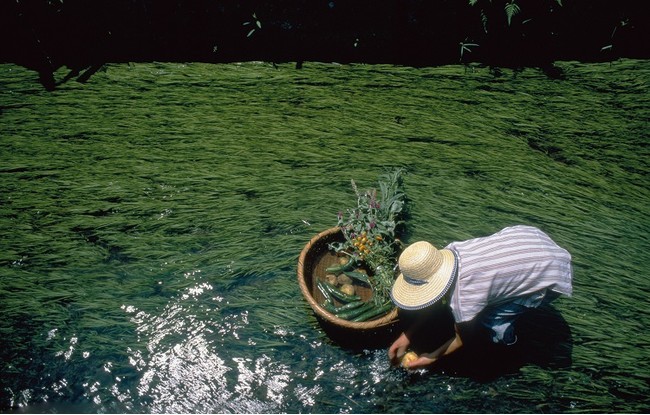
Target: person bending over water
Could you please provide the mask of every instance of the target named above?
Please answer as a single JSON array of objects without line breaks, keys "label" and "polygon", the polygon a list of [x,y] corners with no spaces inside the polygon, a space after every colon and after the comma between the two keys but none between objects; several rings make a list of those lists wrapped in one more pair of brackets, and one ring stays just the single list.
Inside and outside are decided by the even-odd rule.
[{"label": "person bending over water", "polygon": [[[455,335],[432,352],[420,354],[418,358],[407,365],[410,370],[430,365],[461,348],[465,342],[475,335],[479,326],[487,329],[493,343],[513,345],[517,340],[513,325],[514,321],[526,311],[551,301],[560,295],[570,296],[572,292],[572,276],[571,255],[543,232],[535,227],[519,225],[506,228],[493,235],[450,244],[440,251],[427,241],[414,242],[404,250],[398,260],[400,272],[391,289],[391,299],[400,310],[412,311],[424,309],[440,302],[445,303],[450,307],[454,320]],[[418,330],[432,330],[433,328],[415,324],[400,335],[388,349],[388,356],[392,364],[398,364],[411,345],[411,339]]]}]

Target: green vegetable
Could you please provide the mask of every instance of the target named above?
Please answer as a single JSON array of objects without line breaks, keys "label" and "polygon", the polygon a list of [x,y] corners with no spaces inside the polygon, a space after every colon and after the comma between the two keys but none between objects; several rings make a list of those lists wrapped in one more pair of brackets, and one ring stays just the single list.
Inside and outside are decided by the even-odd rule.
[{"label": "green vegetable", "polygon": [[367,312],[375,307],[374,303],[370,302],[367,302],[358,307],[351,310],[344,311],[337,314],[336,313],[337,317],[347,320],[351,321],[358,316]]},{"label": "green vegetable", "polygon": [[347,271],[351,271],[355,269],[357,264],[357,262],[355,258],[350,257],[347,263],[338,265],[336,265],[326,268],[325,272],[330,273],[332,273],[337,275]]},{"label": "green vegetable", "polygon": [[326,291],[327,290],[331,297],[335,298],[342,302],[347,303],[360,300],[362,298],[357,295],[349,295],[326,283],[323,283],[322,285]]},{"label": "green vegetable", "polygon": [[317,282],[317,287],[324,297],[326,302],[328,301],[333,304],[333,300],[332,296],[328,290],[327,289],[327,284],[324,283],[320,281]]},{"label": "green vegetable", "polygon": [[366,304],[366,303],[360,300],[356,301],[345,304],[338,307],[335,307],[335,309],[334,313],[337,314],[343,313],[343,312],[355,309],[360,307]]},{"label": "green vegetable", "polygon": [[344,304],[338,307],[335,306],[334,303],[329,300],[326,300],[320,305],[324,308],[329,312],[336,315],[343,313],[348,312],[357,308],[359,308],[367,304],[367,303],[360,300]]},{"label": "green vegetable", "polygon": [[332,300],[327,299],[320,305],[329,312],[333,314],[335,314],[337,309],[331,301]]},{"label": "green vegetable", "polygon": [[356,271],[344,271],[344,274],[349,277],[358,281],[360,281],[366,284],[370,285],[370,283],[368,275],[364,273]]},{"label": "green vegetable", "polygon": [[359,322],[366,321],[378,316],[386,313],[393,308],[393,303],[387,303],[379,307],[375,306],[366,312],[363,313],[352,319],[351,321],[355,322]]}]

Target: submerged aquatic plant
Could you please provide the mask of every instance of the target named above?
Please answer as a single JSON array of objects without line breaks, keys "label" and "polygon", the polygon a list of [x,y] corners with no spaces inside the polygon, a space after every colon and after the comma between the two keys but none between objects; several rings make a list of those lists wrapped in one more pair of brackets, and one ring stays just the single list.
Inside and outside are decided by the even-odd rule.
[{"label": "submerged aquatic plant", "polygon": [[401,243],[396,235],[400,227],[404,223],[405,195],[402,189],[402,179],[403,169],[396,169],[383,175],[378,180],[379,194],[375,188],[360,191],[355,182],[351,181],[353,189],[357,197],[357,207],[347,210],[347,217],[340,211],[338,215],[338,225],[342,230],[346,241],[331,244],[331,248],[338,252],[345,253],[360,262],[364,262],[372,272],[373,276],[370,280],[373,291],[373,301],[378,304],[386,303],[389,299],[389,294],[394,278],[394,272],[397,254]]}]

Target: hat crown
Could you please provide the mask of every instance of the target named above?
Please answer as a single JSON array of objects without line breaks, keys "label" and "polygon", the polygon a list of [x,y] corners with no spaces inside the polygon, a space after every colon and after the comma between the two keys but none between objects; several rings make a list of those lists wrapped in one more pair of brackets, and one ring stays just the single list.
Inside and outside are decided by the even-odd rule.
[{"label": "hat crown", "polygon": [[420,241],[412,244],[405,249],[400,256],[398,262],[401,273],[408,279],[425,281],[431,278],[440,268],[443,262],[442,254],[431,243],[424,241]]}]

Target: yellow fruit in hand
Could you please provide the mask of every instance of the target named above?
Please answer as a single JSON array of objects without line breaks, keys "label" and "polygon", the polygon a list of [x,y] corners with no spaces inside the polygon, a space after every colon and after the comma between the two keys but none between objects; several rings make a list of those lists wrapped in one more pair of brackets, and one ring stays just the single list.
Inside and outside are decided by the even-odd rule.
[{"label": "yellow fruit in hand", "polygon": [[411,351],[402,356],[401,363],[402,367],[407,368],[409,368],[410,363],[418,359],[419,357],[416,353]]}]

